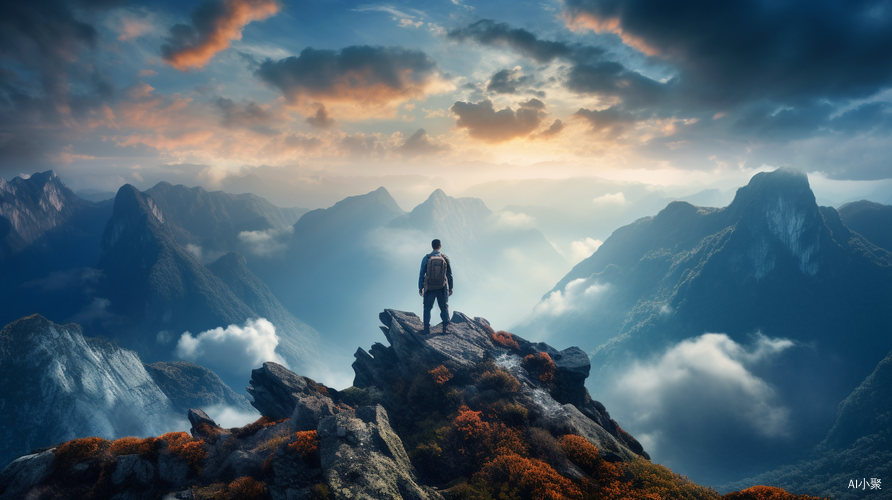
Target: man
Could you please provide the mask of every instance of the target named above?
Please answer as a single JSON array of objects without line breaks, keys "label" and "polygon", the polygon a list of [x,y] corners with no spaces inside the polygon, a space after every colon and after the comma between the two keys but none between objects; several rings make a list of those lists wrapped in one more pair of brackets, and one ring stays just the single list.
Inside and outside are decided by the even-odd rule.
[{"label": "man", "polygon": [[432,244],[433,252],[424,256],[421,265],[418,283],[419,293],[423,298],[423,311],[424,334],[430,334],[430,320],[432,308],[435,298],[439,306],[444,334],[449,324],[448,298],[453,292],[453,279],[451,265],[447,256],[440,252],[441,244],[440,239],[433,239]]}]

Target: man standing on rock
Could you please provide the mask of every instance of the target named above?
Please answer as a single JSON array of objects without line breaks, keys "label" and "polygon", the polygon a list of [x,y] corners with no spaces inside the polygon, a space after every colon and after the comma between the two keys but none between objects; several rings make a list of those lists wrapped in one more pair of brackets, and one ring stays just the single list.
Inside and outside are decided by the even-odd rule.
[{"label": "man standing on rock", "polygon": [[453,292],[453,278],[451,264],[447,256],[440,252],[441,244],[440,239],[433,239],[432,244],[433,252],[424,256],[421,265],[418,283],[419,293],[423,298],[423,311],[424,334],[430,334],[430,320],[432,308],[435,298],[439,307],[444,334],[449,324],[448,298]]}]

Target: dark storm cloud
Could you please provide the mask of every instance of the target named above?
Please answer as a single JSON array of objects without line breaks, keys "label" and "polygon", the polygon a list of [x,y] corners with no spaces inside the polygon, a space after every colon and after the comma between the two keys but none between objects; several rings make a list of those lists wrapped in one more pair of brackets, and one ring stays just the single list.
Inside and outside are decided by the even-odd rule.
[{"label": "dark storm cloud", "polygon": [[98,46],[98,32],[94,26],[82,20],[98,10],[116,5],[114,1],[100,2],[52,0],[0,2],[0,126],[4,130],[0,137],[0,174],[18,173],[19,168],[39,168],[50,165],[49,156],[61,147],[62,139],[57,131],[66,118],[78,120],[114,98],[115,85],[92,64],[83,64],[80,59]]},{"label": "dark storm cloud", "polygon": [[565,84],[567,88],[576,92],[621,98],[626,106],[634,108],[662,104],[674,81],[663,83],[653,80],[627,68],[618,62],[605,61],[594,64],[576,64],[569,70]]},{"label": "dark storm cloud", "polygon": [[518,70],[503,69],[493,74],[486,88],[486,91],[503,94],[513,94],[517,93],[519,88],[521,88],[532,82],[532,78],[523,74]]},{"label": "dark storm cloud", "polygon": [[622,109],[621,107],[614,106],[603,110],[595,110],[581,109],[573,115],[583,118],[589,122],[592,131],[598,134],[602,134],[608,137],[615,137],[621,134],[627,126],[635,123],[638,119],[632,114]]},{"label": "dark storm cloud", "polygon": [[789,104],[824,98],[835,99],[867,97],[889,86],[892,80],[892,8],[887,1],[817,2],[798,0],[783,2],[765,2],[757,0],[732,0],[724,1],[686,0],[668,3],[650,0],[567,0],[565,14],[570,25],[615,32],[631,45],[675,63],[681,71],[683,84],[702,98],[723,106],[755,99],[768,99]]},{"label": "dark storm cloud", "polygon": [[304,96],[320,100],[365,102],[369,103],[421,97],[428,86],[440,77],[436,62],[424,52],[398,47],[349,46],[339,51],[305,48],[298,57],[290,57],[276,61],[265,60],[254,74],[268,84],[280,90],[285,96],[294,99]]},{"label": "dark storm cloud", "polygon": [[260,133],[270,135],[278,132],[271,127],[276,118],[270,113],[255,102],[251,101],[244,103],[236,103],[232,99],[224,98],[219,98],[214,102],[222,114],[221,124],[226,127],[231,128],[245,128]]},{"label": "dark storm cloud", "polygon": [[761,106],[753,106],[745,112],[741,118],[735,122],[734,127],[735,131],[751,136],[755,136],[770,140],[776,139],[787,140],[808,137],[827,125],[834,108],[829,104],[824,103],[811,106],[803,106],[779,110],[775,107]]},{"label": "dark storm cloud", "polygon": [[435,154],[449,149],[449,145],[438,143],[433,141],[423,128],[419,128],[416,132],[406,139],[404,143],[397,148],[402,155],[411,157]]},{"label": "dark storm cloud", "polygon": [[534,34],[524,29],[512,28],[506,23],[497,23],[493,20],[483,19],[467,26],[450,31],[447,37],[459,41],[471,40],[483,45],[498,46],[507,46],[540,63],[546,63],[558,58],[567,58],[574,54],[574,49],[568,44],[540,39]]},{"label": "dark storm cloud", "polygon": [[527,136],[538,128],[546,114],[543,110],[545,105],[537,99],[533,99],[522,104],[516,112],[510,108],[506,108],[496,111],[491,101],[485,100],[478,103],[457,102],[451,107],[451,111],[457,116],[456,126],[460,128],[466,128],[471,137],[490,143],[497,143],[507,141],[515,138]]},{"label": "dark storm cloud", "polygon": [[334,123],[334,121],[328,114],[324,105],[320,103],[317,103],[317,109],[314,115],[306,118],[307,123],[316,128],[326,129],[332,127]]},{"label": "dark storm cloud", "polygon": [[885,102],[873,102],[866,103],[845,112],[830,120],[829,126],[832,130],[846,132],[887,131],[892,130],[892,104]]},{"label": "dark storm cloud", "polygon": [[[87,10],[93,6],[87,2],[66,2],[59,0],[44,0],[29,2],[0,2],[0,61],[16,63],[29,70],[36,72],[39,77],[39,88],[52,105],[66,105],[70,94],[69,86],[72,76],[92,86],[99,84],[98,92],[104,96],[111,94],[112,88],[106,79],[96,75],[94,71],[82,71],[71,76],[73,62],[77,60],[84,49],[91,49],[96,46],[98,34],[94,26],[76,19],[75,10]],[[14,106],[37,104],[27,100],[36,96],[34,90],[27,78],[8,70],[1,72],[3,100]]]}]

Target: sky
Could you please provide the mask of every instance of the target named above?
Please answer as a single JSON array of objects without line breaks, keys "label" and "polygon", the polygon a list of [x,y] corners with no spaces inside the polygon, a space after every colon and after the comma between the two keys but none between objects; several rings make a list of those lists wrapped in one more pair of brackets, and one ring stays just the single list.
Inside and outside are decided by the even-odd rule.
[{"label": "sky", "polygon": [[[54,168],[73,187],[113,191],[126,182],[145,189],[159,180],[245,191],[255,182],[280,183],[285,179],[346,184],[339,194],[371,191],[378,178],[419,186],[419,200],[444,183],[462,188],[492,180],[593,176],[652,183],[681,184],[727,178],[739,187],[756,171],[785,166],[806,170],[817,184],[870,186],[870,181],[892,178],[892,3],[888,1],[694,1],[617,0],[509,1],[438,0],[402,2],[237,0],[178,1],[98,0],[34,0],[0,4],[0,178]],[[280,204],[316,208],[337,200],[279,200]]]}]

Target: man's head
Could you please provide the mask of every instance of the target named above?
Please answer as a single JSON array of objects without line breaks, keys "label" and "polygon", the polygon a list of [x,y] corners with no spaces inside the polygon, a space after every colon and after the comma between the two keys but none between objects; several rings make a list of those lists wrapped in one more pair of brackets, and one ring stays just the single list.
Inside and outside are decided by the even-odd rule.
[{"label": "man's head", "polygon": [[433,250],[439,250],[441,247],[441,243],[439,239],[434,239],[431,244]]}]

